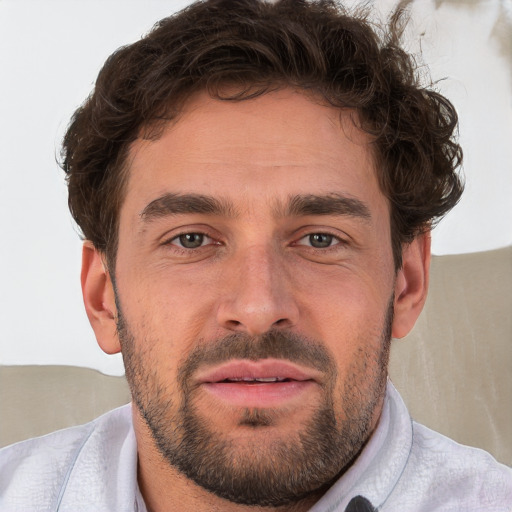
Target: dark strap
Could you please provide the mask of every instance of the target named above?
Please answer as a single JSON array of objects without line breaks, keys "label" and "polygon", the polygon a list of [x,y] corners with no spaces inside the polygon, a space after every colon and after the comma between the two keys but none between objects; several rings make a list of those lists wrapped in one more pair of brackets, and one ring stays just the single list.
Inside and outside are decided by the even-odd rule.
[{"label": "dark strap", "polygon": [[361,496],[355,496],[349,503],[344,512],[378,512],[367,499]]}]

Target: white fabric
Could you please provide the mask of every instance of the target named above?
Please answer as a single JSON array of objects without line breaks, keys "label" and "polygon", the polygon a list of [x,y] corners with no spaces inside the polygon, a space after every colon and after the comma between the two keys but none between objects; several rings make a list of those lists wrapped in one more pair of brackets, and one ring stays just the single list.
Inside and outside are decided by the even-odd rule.
[{"label": "white fabric", "polygon": [[[412,421],[397,391],[389,384],[382,414],[378,427],[356,462],[322,498],[310,512],[343,512],[351,499],[358,495],[364,496],[381,512],[512,512],[512,469],[498,463],[484,451],[463,446]],[[0,511],[5,512],[108,512],[145,512],[145,507],[137,485],[137,449],[131,418],[131,410],[129,405],[110,412],[89,424],[60,431],[43,437],[22,442],[0,450]]]}]

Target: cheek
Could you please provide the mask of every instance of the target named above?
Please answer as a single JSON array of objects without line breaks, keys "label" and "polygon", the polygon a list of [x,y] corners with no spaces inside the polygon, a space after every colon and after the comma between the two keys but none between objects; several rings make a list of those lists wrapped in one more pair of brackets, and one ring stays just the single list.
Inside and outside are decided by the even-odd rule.
[{"label": "cheek", "polygon": [[324,334],[324,341],[328,347],[334,359],[341,382],[355,380],[355,374],[364,375],[370,375],[373,368],[377,368],[381,353],[384,349],[386,342],[387,331],[384,318],[378,323],[374,317],[370,319],[365,315],[356,319],[352,316],[343,317],[329,332]]},{"label": "cheek", "polygon": [[300,303],[303,314],[312,319],[317,318],[320,323],[318,327],[333,330],[346,336],[350,333],[354,336],[361,332],[367,332],[373,334],[379,330],[388,307],[389,299],[393,293],[393,280],[390,273],[376,271],[368,265],[346,266],[334,266],[326,267],[317,266],[311,269],[306,266],[294,273],[300,276],[295,285],[297,299]]},{"label": "cheek", "polygon": [[131,329],[136,337],[142,337],[164,350],[182,353],[193,348],[194,344],[198,338],[207,336],[203,329],[214,309],[215,297],[212,291],[216,288],[211,273],[204,273],[193,272],[183,268],[171,269],[161,265],[151,267],[147,263],[143,268],[134,264],[129,267],[118,265],[117,286],[121,309]]},{"label": "cheek", "polygon": [[357,394],[369,384],[365,382],[365,376],[376,375],[380,372],[382,358],[386,358],[386,338],[389,334],[388,327],[388,314],[393,292],[392,282],[382,279],[379,283],[368,274],[347,269],[343,270],[337,269],[332,271],[326,280],[308,280],[306,290],[311,300],[303,307],[303,317],[308,327],[313,326],[314,331],[308,333],[324,343],[332,355],[338,372],[337,385],[337,394],[345,394],[344,388],[351,383],[354,387],[353,392]]}]

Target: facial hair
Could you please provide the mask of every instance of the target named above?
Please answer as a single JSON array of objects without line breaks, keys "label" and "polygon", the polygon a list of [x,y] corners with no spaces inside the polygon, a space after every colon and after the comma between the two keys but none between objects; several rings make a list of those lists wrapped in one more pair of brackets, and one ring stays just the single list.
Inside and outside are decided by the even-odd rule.
[{"label": "facial hair", "polygon": [[[134,402],[149,427],[158,450],[167,462],[198,485],[218,496],[239,504],[276,507],[291,504],[324,492],[338,478],[357,456],[371,434],[375,412],[385,392],[393,310],[391,300],[377,343],[360,343],[361,349],[340,382],[334,359],[322,342],[285,331],[275,330],[256,337],[241,333],[229,335],[220,339],[197,342],[196,348],[186,356],[180,366],[174,394],[171,399],[169,385],[148,364],[147,354],[152,340],[135,338],[122,314],[118,300],[117,328],[121,343],[127,378]],[[262,441],[247,442],[242,446],[230,437],[230,432],[215,431],[198,409],[197,392],[191,385],[191,376],[201,367],[236,359],[262,360],[266,358],[283,359],[322,371],[325,375],[321,399],[307,421],[298,426],[294,434]],[[238,425],[259,430],[271,427],[282,420],[274,410],[249,408],[241,414]]]}]

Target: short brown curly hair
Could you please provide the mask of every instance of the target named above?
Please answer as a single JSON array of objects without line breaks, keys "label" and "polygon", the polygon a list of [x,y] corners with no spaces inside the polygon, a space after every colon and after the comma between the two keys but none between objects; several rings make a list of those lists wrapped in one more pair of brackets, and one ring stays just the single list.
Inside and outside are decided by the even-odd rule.
[{"label": "short brown curly hair", "polygon": [[[63,141],[62,166],[67,173],[70,209],[84,236],[106,255],[109,266],[114,267],[117,248],[119,213],[123,201],[127,178],[126,158],[130,145],[140,136],[156,138],[160,132],[155,128],[175,118],[182,103],[198,90],[206,90],[214,97],[238,102],[283,87],[292,87],[319,96],[332,106],[356,111],[362,129],[371,134],[380,185],[390,204],[393,254],[396,268],[401,266],[402,245],[428,229],[457,203],[464,188],[457,170],[462,160],[462,151],[454,138],[457,128],[457,115],[451,103],[437,92],[420,84],[414,59],[400,48],[401,15],[395,11],[386,29],[376,28],[369,20],[369,11],[349,13],[333,0],[281,0],[271,3],[260,0],[211,0],[195,3],[182,11],[159,22],[149,34],[138,42],[121,48],[108,58],[99,75],[93,93],[75,113]],[[227,96],[226,90],[237,92]]]}]

